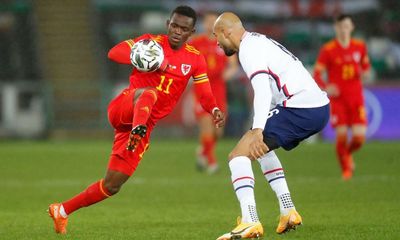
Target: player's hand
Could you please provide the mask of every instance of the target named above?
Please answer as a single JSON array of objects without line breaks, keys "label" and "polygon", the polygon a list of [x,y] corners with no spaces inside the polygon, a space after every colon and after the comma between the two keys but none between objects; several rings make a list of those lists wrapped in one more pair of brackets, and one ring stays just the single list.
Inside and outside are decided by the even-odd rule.
[{"label": "player's hand", "polygon": [[214,109],[212,113],[213,117],[213,120],[216,127],[217,128],[223,127],[225,124],[225,117],[224,113],[220,110],[216,108],[217,109]]},{"label": "player's hand", "polygon": [[251,130],[252,138],[249,148],[250,152],[250,156],[254,159],[257,159],[261,157],[266,154],[269,150],[268,146],[264,143],[263,138],[263,133],[262,135],[263,130],[259,128],[258,128]]},{"label": "player's hand", "polygon": [[340,94],[340,92],[336,84],[331,83],[326,86],[325,91],[327,92],[328,96],[334,97],[338,97]]}]

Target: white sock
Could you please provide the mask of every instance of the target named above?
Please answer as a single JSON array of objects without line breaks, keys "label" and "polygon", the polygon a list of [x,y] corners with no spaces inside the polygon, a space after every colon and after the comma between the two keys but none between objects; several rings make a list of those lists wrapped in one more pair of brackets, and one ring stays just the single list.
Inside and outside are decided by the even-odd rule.
[{"label": "white sock", "polygon": [[229,163],[229,165],[231,172],[231,177],[234,189],[237,197],[240,203],[242,215],[242,222],[244,223],[255,222],[259,221],[256,209],[256,206],[254,194],[254,184],[255,182],[250,159],[243,156],[233,158]]},{"label": "white sock", "polygon": [[61,205],[61,206],[59,210],[60,215],[64,218],[67,218],[68,216],[66,213],[64,208],[62,204]]},{"label": "white sock", "polygon": [[284,173],[284,171],[280,162],[274,151],[270,151],[258,160],[260,164],[261,168],[266,179],[269,183],[272,189],[276,194],[277,198],[279,202],[280,210],[281,215],[287,215],[291,209],[295,209],[294,205],[291,199],[290,193],[288,188]]}]

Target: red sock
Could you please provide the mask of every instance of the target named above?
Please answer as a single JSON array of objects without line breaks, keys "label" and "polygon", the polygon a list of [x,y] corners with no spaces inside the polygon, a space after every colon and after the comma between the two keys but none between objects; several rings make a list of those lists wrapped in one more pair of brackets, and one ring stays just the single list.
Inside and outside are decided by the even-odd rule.
[{"label": "red sock", "polygon": [[201,141],[203,149],[203,155],[206,156],[208,163],[208,165],[212,165],[217,163],[214,151],[216,143],[216,141],[215,137],[211,136],[202,136],[201,139]]},{"label": "red sock", "polygon": [[69,214],[83,207],[86,207],[96,203],[105,199],[111,196],[111,195],[104,187],[103,183],[103,179],[99,180],[101,181],[96,182],[91,185],[85,190],[71,199],[62,203],[63,206],[66,213]]},{"label": "red sock", "polygon": [[146,89],[140,96],[136,101],[134,107],[133,121],[132,126],[134,127],[138,125],[145,125],[151,113],[152,109],[152,108],[156,102],[157,98],[157,95],[156,90],[152,89]]},{"label": "red sock", "polygon": [[361,148],[361,147],[365,141],[365,136],[361,135],[357,136],[353,136],[351,142],[350,141],[349,152],[351,153]]},{"label": "red sock", "polygon": [[341,167],[342,171],[347,169],[348,167],[347,158],[348,160],[349,154],[347,144],[347,134],[343,134],[341,135],[337,135],[336,140],[336,153]]}]

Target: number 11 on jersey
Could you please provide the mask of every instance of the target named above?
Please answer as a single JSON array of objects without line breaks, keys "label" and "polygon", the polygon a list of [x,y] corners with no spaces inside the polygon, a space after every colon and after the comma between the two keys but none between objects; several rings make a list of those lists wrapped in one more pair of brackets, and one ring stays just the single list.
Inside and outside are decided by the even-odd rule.
[{"label": "number 11 on jersey", "polygon": [[156,89],[165,93],[167,94],[171,93],[169,91],[171,85],[173,81],[172,77],[171,79],[170,77],[166,83],[165,80],[166,78],[163,74],[160,78],[160,83],[156,88]]}]

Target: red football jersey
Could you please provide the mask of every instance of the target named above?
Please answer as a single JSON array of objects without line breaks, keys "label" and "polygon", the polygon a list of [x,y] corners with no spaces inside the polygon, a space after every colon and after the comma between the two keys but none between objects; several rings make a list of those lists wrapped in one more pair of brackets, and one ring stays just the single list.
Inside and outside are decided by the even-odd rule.
[{"label": "red football jersey", "polygon": [[[138,41],[142,39],[151,38],[159,43],[163,49],[165,58],[168,60],[168,68],[164,71],[158,71],[149,73],[145,72],[141,72],[134,68],[130,76],[130,88],[155,87],[158,91],[158,99],[152,110],[149,122],[154,125],[158,120],[166,116],[171,112],[184,91],[191,77],[193,76],[194,84],[202,85],[203,83],[208,84],[207,68],[206,63],[204,58],[197,49],[190,45],[185,43],[180,49],[176,50],[172,49],[169,44],[167,35],[157,35],[145,34],[135,39],[125,41],[131,48],[135,41]],[[207,110],[211,111],[212,107],[216,107],[215,101],[212,97],[213,101]],[[205,96],[209,98],[212,96]]]},{"label": "red football jersey", "polygon": [[204,56],[206,60],[208,69],[208,75],[210,79],[210,84],[212,85],[218,82],[224,84],[223,73],[228,61],[228,57],[224,53],[222,49],[217,45],[216,39],[211,39],[205,35],[200,35],[193,38],[190,42],[191,46],[192,45],[201,52]]},{"label": "red football jersey", "polygon": [[369,69],[370,67],[366,44],[360,40],[352,39],[347,49],[341,46],[337,39],[334,39],[323,45],[319,54],[317,61],[317,65],[320,65],[326,69],[329,82],[337,85],[340,91],[340,97],[344,97],[349,96],[349,97],[360,96],[362,95],[362,90],[361,73]]}]

